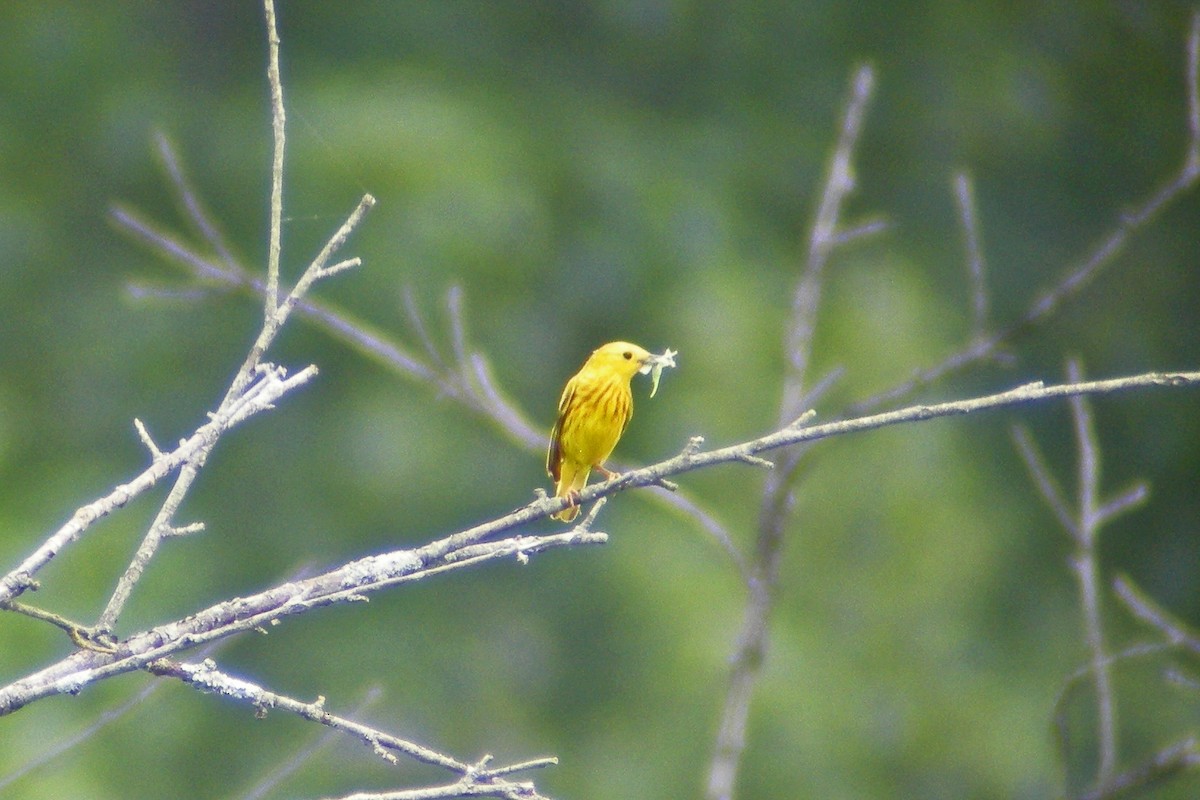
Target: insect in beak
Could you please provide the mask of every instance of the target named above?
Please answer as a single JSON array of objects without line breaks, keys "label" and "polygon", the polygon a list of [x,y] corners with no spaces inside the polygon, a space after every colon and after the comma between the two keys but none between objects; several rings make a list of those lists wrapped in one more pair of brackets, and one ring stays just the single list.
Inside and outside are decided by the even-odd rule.
[{"label": "insect in beak", "polygon": [[662,355],[651,354],[643,363],[639,370],[640,374],[650,374],[652,383],[650,395],[651,399],[656,394],[659,382],[663,369],[676,367],[675,358],[678,352],[667,348]]}]

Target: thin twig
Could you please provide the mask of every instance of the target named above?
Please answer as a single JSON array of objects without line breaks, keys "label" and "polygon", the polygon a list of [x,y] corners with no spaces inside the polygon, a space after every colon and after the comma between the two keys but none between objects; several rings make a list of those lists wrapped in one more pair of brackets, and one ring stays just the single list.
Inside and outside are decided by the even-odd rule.
[{"label": "thin twig", "polygon": [[271,99],[273,144],[269,214],[269,241],[267,275],[264,310],[264,318],[267,324],[276,316],[280,278],[281,240],[283,206],[282,199],[283,184],[286,116],[279,66],[280,41],[277,29],[274,0],[264,0],[264,7],[268,46],[268,63],[267,74]]},{"label": "thin twig", "polygon": [[387,760],[394,761],[394,753],[458,774],[461,783],[479,796],[507,796],[503,793],[515,787],[502,777],[521,770],[537,769],[558,763],[556,758],[541,758],[495,769],[481,768],[477,765],[461,761],[427,747],[327,711],[324,697],[308,703],[266,689],[256,683],[232,676],[218,669],[211,660],[195,663],[181,662],[169,659],[160,659],[147,665],[148,670],[157,675],[175,678],[206,693],[214,693],[252,707],[260,717],[274,710],[280,710],[323,725],[356,738]]},{"label": "thin twig", "polygon": [[[322,750],[334,742],[339,736],[339,731],[335,728],[331,728],[296,752],[291,758],[281,763],[267,775],[262,778],[238,800],[260,800],[268,795],[305,764],[311,760]],[[382,697],[384,691],[376,685],[370,689],[364,698],[351,712],[351,716],[356,717],[364,713]]]},{"label": "thin twig", "polygon": [[86,626],[53,612],[34,606],[14,600],[0,602],[0,609],[23,615],[54,626],[65,632],[77,646],[86,647],[96,643],[92,641],[94,637],[91,630]]},{"label": "thin twig", "polygon": [[970,280],[972,301],[971,339],[982,339],[987,326],[988,308],[988,299],[985,274],[986,269],[982,247],[972,179],[965,171],[955,174],[954,183],[955,195],[959,212],[960,225],[963,231],[964,245],[968,276]]},{"label": "thin twig", "polygon": [[428,363],[438,371],[445,372],[447,368],[446,364],[432,337],[421,313],[411,286],[406,285],[403,290],[403,299],[407,318],[418,341],[424,348]]},{"label": "thin twig", "polygon": [[1012,435],[1015,443],[1018,448],[1034,482],[1046,503],[1060,524],[1074,539],[1078,537],[1077,522],[1062,490],[1048,468],[1034,439],[1026,426],[1019,424],[1013,426]]},{"label": "thin twig", "polygon": [[142,422],[138,418],[134,418],[134,425],[144,446],[148,449],[153,459],[156,460],[163,458],[163,453],[157,445]]},{"label": "thin twig", "polygon": [[[1099,756],[1096,784],[1102,787],[1108,785],[1115,772],[1117,760],[1116,725],[1116,708],[1103,632],[1096,544],[1100,527],[1105,523],[1099,514],[1100,456],[1090,409],[1085,399],[1075,395],[1070,400],[1079,451],[1078,521],[1076,528],[1076,552],[1071,562],[1080,586],[1080,600],[1084,618],[1085,638],[1092,660],[1096,691]],[[1076,361],[1068,365],[1068,378],[1074,382],[1081,380],[1081,371]]]},{"label": "thin twig", "polygon": [[[1069,398],[1078,449],[1078,492],[1075,507],[1070,507],[1064,494],[1046,467],[1030,434],[1023,428],[1015,429],[1014,434],[1025,462],[1041,494],[1073,541],[1075,547],[1070,563],[1078,583],[1085,641],[1090,655],[1090,673],[1095,686],[1099,758],[1095,786],[1101,788],[1109,786],[1114,779],[1118,759],[1117,742],[1116,703],[1110,668],[1112,660],[1107,651],[1103,631],[1097,544],[1100,529],[1115,515],[1129,509],[1146,494],[1143,487],[1125,493],[1113,501],[1103,502],[1099,498],[1101,477],[1100,454],[1090,408],[1083,395]],[[1068,378],[1073,383],[1081,382],[1081,369],[1075,361],[1068,365]]]},{"label": "thin twig", "polygon": [[478,785],[466,777],[452,784],[422,789],[376,792],[360,792],[335,798],[326,798],[326,800],[448,800],[452,798],[485,797],[493,797],[505,800],[550,800],[536,791],[532,784],[512,784],[506,787],[488,787]]},{"label": "thin twig", "polygon": [[1200,634],[1192,630],[1184,623],[1175,619],[1155,603],[1126,577],[1118,576],[1112,584],[1117,596],[1135,617],[1159,631],[1172,645],[1182,647],[1196,655],[1200,655]]},{"label": "thin twig", "polygon": [[235,268],[236,260],[216,225],[207,212],[186,175],[181,161],[173,145],[165,134],[158,132],[155,136],[157,150],[170,182],[186,214],[202,237],[220,258],[227,269]]}]

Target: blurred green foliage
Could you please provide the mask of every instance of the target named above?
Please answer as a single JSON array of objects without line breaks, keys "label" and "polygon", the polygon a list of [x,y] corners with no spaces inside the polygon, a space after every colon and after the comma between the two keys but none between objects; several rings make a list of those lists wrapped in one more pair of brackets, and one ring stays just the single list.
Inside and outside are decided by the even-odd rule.
[{"label": "blurred green foliage", "polygon": [[[964,168],[975,180],[995,323],[1011,321],[1179,165],[1185,146],[1185,3],[837,3],[831,2],[305,3],[279,7],[289,119],[284,272],[293,277],[367,190],[380,200],[347,249],[366,265],[319,288],[320,297],[411,345],[402,297],[406,286],[441,336],[447,287],[464,287],[469,331],[514,402],[548,430],[561,385],[595,345],[617,337],[681,352],[654,402],[636,385],[637,413],[617,456],[641,464],[674,454],[692,434],[723,445],[769,431],[777,415],[783,327],[850,74],[864,60],[878,72],[847,220],[888,219],[886,233],[838,252],[830,266],[817,339],[815,372],[846,371],[818,412],[824,418],[957,349],[969,336],[968,284],[950,178]],[[0,563],[7,571],[78,506],[140,470],[146,459],[130,422],[137,416],[165,443],[201,424],[251,342],[260,313],[251,298],[203,288],[109,224],[112,204],[129,204],[172,229],[189,230],[161,172],[152,137],[164,132],[237,253],[258,270],[264,255],[270,135],[261,11],[252,3],[12,3],[0,7]],[[766,670],[754,704],[739,798],[1048,798],[1092,774],[1089,694],[1072,694],[1074,750],[1060,762],[1051,728],[1057,695],[1086,658],[1065,538],[1036,496],[1006,432],[1017,418],[1032,427],[1069,492],[1074,490],[1074,445],[1064,404],[889,430],[821,444],[798,487]],[[228,641],[216,656],[227,670],[302,699],[322,694],[341,713],[382,688],[363,720],[467,759],[492,751],[500,761],[556,753],[563,763],[535,778],[552,797],[680,798],[700,795],[745,594],[730,560],[697,525],[636,494],[614,498],[600,518],[610,545],[448,576],[286,622],[268,636]],[[545,483],[540,457],[435,393],[297,320],[271,357],[287,366],[320,365],[319,381],[220,443],[180,518],[206,522],[207,533],[168,543],[133,597],[122,634],[369,552],[426,541],[520,505]],[[922,393],[939,400],[1061,375],[1066,358],[1079,357],[1094,377],[1200,364],[1200,202],[1193,194],[1166,210],[1074,303],[1011,345],[1012,363],[982,367]],[[249,710],[167,683],[77,747],[4,786],[3,797],[239,797],[322,731],[277,713],[255,722]],[[1109,489],[1147,480],[1151,502],[1103,532],[1104,576],[1125,572],[1179,617],[1200,624],[1200,416],[1193,391],[1154,391],[1094,402]],[[162,492],[106,521],[45,571],[38,603],[85,621],[95,619]],[[0,718],[0,781],[143,690],[152,679],[133,675]],[[1195,729],[1196,693],[1164,683],[1160,661],[1117,669],[1123,767]],[[305,797],[392,786],[427,773],[386,767],[357,743],[322,751],[268,796]],[[751,550],[762,475],[744,466],[686,475],[681,485]],[[32,621],[0,614],[0,681],[7,682],[67,653],[68,641]],[[1117,645],[1148,638],[1110,601],[1107,633]],[[1153,796],[1195,797],[1200,781],[1187,777]]]}]

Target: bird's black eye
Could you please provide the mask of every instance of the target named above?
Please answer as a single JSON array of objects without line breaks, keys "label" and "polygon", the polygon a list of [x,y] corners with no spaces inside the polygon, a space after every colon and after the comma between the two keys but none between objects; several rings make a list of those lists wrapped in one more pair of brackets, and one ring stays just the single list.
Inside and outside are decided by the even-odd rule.
[{"label": "bird's black eye", "polygon": [[628,351],[623,352],[623,356],[626,360],[630,360],[633,356],[632,352]]}]

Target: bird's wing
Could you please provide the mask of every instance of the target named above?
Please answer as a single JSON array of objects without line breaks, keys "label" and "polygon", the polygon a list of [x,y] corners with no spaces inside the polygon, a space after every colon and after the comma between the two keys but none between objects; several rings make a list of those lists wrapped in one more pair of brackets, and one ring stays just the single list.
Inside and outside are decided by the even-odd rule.
[{"label": "bird's wing", "polygon": [[570,380],[565,388],[560,400],[557,419],[551,432],[546,464],[547,472],[553,480],[558,481],[560,476],[561,456],[561,437],[563,424],[569,406],[575,392],[575,380]]}]

